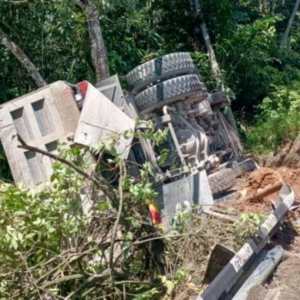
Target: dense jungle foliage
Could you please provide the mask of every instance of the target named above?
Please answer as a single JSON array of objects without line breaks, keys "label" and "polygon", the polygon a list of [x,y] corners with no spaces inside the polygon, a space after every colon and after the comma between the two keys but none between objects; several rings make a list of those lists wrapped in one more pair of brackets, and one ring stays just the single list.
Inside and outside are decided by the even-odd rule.
[{"label": "dense jungle foliage", "polygon": [[[111,74],[118,73],[121,78],[137,65],[154,56],[179,51],[191,51],[205,82],[211,91],[217,88],[215,79],[210,70],[210,65],[198,25],[201,18],[206,22],[216,55],[221,67],[224,81],[233,101],[234,112],[242,127],[246,128],[248,145],[252,151],[264,151],[274,149],[286,135],[293,136],[298,129],[300,58],[299,60],[300,36],[299,12],[296,15],[285,47],[279,47],[295,5],[296,0],[240,0],[236,1],[224,0],[207,0],[199,1],[201,13],[199,18],[191,9],[191,1],[139,0],[114,1],[94,0],[100,12],[100,20],[108,55]],[[77,82],[83,79],[95,81],[95,74],[91,60],[89,36],[85,17],[73,0],[56,0],[48,1],[38,0],[10,1],[1,1],[0,8],[0,27],[28,56],[48,83],[61,79],[71,82]],[[37,88],[27,72],[7,49],[0,47],[0,101],[4,102]],[[263,147],[258,146],[263,143]]]}]

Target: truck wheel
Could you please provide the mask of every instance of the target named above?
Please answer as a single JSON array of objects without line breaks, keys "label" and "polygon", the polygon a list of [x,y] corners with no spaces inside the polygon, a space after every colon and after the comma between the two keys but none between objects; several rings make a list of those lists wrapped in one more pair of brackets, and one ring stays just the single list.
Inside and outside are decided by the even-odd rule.
[{"label": "truck wheel", "polygon": [[250,172],[257,169],[257,165],[253,159],[252,158],[248,158],[250,159],[247,159],[239,163],[239,165],[243,173]]},{"label": "truck wheel", "polygon": [[222,108],[227,105],[230,104],[229,99],[228,101],[227,95],[223,92],[216,92],[210,96],[210,103],[211,107],[216,108],[214,107],[221,108]]},{"label": "truck wheel", "polygon": [[168,79],[172,77],[193,73],[195,69],[194,64],[189,53],[183,52],[179,53],[175,53],[166,55],[152,60],[141,65],[129,72],[126,78],[128,83],[132,89],[132,93],[136,93],[149,85],[162,80],[163,79]]},{"label": "truck wheel", "polygon": [[239,177],[241,176],[243,172],[241,167],[237,161],[234,160],[232,161],[227,162],[220,166],[221,168],[225,168],[230,169],[234,172],[235,176],[235,177]]},{"label": "truck wheel", "polygon": [[233,170],[232,169],[224,168],[217,172],[209,175],[208,178],[209,184],[213,195],[219,194],[231,188],[235,185],[235,174]]},{"label": "truck wheel", "polygon": [[197,98],[197,92],[201,97],[200,93],[202,90],[202,85],[197,75],[186,75],[184,76],[176,77],[160,83],[153,86],[141,92],[135,96],[135,102],[138,109],[141,114],[149,113],[167,104],[186,98]]}]

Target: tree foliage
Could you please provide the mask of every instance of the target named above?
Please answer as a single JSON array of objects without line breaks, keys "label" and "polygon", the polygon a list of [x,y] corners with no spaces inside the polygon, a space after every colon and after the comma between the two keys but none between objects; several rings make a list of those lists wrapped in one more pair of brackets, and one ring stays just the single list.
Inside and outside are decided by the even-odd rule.
[{"label": "tree foliage", "polygon": [[[298,75],[299,26],[299,22],[293,22],[288,47],[280,52],[279,45],[296,2],[291,0],[283,1],[253,1],[205,0],[200,2],[201,13],[206,23],[222,69],[226,85],[233,91],[237,100],[234,104],[235,111],[256,111],[256,106],[261,103],[262,99],[272,93],[274,84],[287,84]],[[204,44],[197,25],[198,21],[191,9],[189,1],[173,1],[171,6],[168,1],[162,0],[105,1],[93,0],[100,13],[100,21],[107,50],[111,74],[117,73],[122,77],[139,63],[154,56],[177,51],[191,51],[210,88],[214,88],[214,79],[210,74],[210,68],[206,61]],[[73,0],[3,1],[0,6],[1,17],[0,22],[1,29],[28,55],[48,83],[60,79],[75,82],[84,79],[94,82],[96,78],[90,53],[88,25],[84,14]],[[1,46],[1,71],[0,75],[1,93],[1,101],[5,101],[36,88],[26,71],[6,49]]]},{"label": "tree foliage", "polygon": [[[136,299],[145,291],[149,294],[158,294],[158,286],[155,290],[152,283],[143,279],[150,274],[163,274],[163,252],[164,244],[161,240],[161,233],[147,221],[147,203],[153,200],[156,195],[149,181],[149,175],[151,171],[147,165],[141,166],[141,178],[130,177],[130,165],[120,156],[116,154],[113,145],[114,141],[109,141],[100,145],[92,151],[102,156],[104,151],[110,154],[111,159],[91,165],[81,157],[85,156],[86,149],[61,149],[59,159],[70,163],[67,164],[59,161],[54,164],[54,172],[48,185],[42,189],[31,190],[0,181],[0,206],[1,210],[0,233],[0,275],[1,279],[0,290],[1,299],[33,299],[49,297],[53,299],[95,299],[95,297],[111,295],[111,299],[117,299],[122,294],[136,295]],[[119,171],[113,177],[105,179],[104,170],[108,168],[107,161],[110,169]],[[83,203],[88,200],[93,209],[83,214]],[[81,175],[88,169],[96,170],[92,175]],[[155,134],[150,131],[146,133],[156,140]],[[105,187],[109,188],[109,194],[105,192]]]},{"label": "tree foliage", "polygon": [[[156,197],[149,180],[150,165],[140,166],[140,178],[131,177],[129,167],[110,146],[110,163],[97,165],[97,170],[104,178],[113,180],[103,182],[97,177],[89,181],[73,169],[61,163],[56,163],[49,188],[37,192],[0,181],[0,299],[47,299],[70,299],[76,296],[80,299],[92,299],[103,296],[119,299],[125,293],[129,299],[154,299],[162,294],[170,298],[177,285],[184,279],[184,273],[175,271],[166,277],[162,270],[162,249],[169,240],[163,240],[160,230],[149,225],[147,218],[147,202]],[[286,47],[280,49],[280,44],[295,5],[295,0],[236,0],[200,0],[201,16],[207,25],[226,87],[230,91],[236,116],[246,125],[248,146],[254,151],[261,152],[274,149],[285,137],[299,136],[300,78],[300,33],[299,12],[294,18]],[[140,63],[156,56],[178,51],[190,51],[204,81],[212,92],[217,89],[217,80],[213,75],[199,27],[199,17],[191,9],[191,1],[173,0],[90,0],[97,8],[108,57],[111,74],[118,73],[126,90],[124,76]],[[76,82],[84,79],[94,82],[98,79],[93,64],[87,18],[73,0],[33,0],[15,1],[0,1],[0,28],[28,57],[48,84],[57,80]],[[0,99],[1,103],[36,89],[36,84],[26,70],[8,49],[0,46]],[[178,247],[168,247],[169,254],[179,265],[185,260],[177,255],[183,249],[192,256],[203,246],[203,237],[197,232],[197,239],[190,238]],[[87,187],[91,191],[91,199],[94,210],[90,215],[84,215],[78,194]],[[62,155],[82,170],[96,166],[87,166],[80,160],[84,150],[74,149],[70,151],[63,151]],[[102,183],[114,196],[108,200],[100,193]],[[164,137],[164,133],[149,131],[150,137],[159,140]],[[0,177],[8,177],[7,170],[1,166]],[[98,156],[107,145],[101,145],[97,151]],[[178,269],[169,262],[169,271]],[[105,175],[107,169],[113,174],[112,178]],[[207,236],[212,236],[211,245],[215,242],[215,233]],[[203,257],[211,249],[203,249]],[[197,224],[202,231],[204,224]],[[233,239],[224,236],[224,241]]]}]

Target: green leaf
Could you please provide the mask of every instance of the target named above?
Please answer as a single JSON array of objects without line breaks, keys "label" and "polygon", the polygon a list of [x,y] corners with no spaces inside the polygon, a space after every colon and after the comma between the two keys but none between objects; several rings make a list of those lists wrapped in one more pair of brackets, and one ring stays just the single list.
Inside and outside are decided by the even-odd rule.
[{"label": "green leaf", "polygon": [[117,151],[115,147],[113,147],[110,149],[110,153],[114,156],[116,157],[118,155]]}]

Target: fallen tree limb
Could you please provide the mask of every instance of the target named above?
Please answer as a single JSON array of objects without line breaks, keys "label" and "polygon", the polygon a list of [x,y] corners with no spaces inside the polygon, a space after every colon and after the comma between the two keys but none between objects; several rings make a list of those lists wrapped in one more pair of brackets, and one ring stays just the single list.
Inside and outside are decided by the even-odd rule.
[{"label": "fallen tree limb", "polygon": [[29,58],[22,50],[19,46],[12,41],[7,34],[6,35],[0,27],[0,44],[1,44],[9,50],[19,61],[22,65],[28,72],[38,87],[42,87],[46,85],[47,84],[46,82],[30,59]]},{"label": "fallen tree limb", "polygon": [[120,166],[119,171],[120,169],[119,180],[119,206],[117,215],[112,232],[111,246],[110,253],[109,266],[110,264],[111,273],[112,285],[114,285],[114,247],[117,234],[117,231],[121,216],[121,215],[123,208],[124,195],[123,194],[123,179],[126,175],[126,168],[124,168],[124,161],[120,160]]},{"label": "fallen tree limb", "polygon": [[223,214],[208,210],[203,210],[204,214],[210,215],[210,216],[225,220],[231,223],[235,223],[236,219],[235,217],[231,216],[227,216]]},{"label": "fallen tree limb", "polygon": [[17,134],[17,138],[21,145],[17,147],[20,148],[35,152],[47,156],[68,166],[74,170],[86,179],[92,181],[109,199],[113,200],[117,199],[116,195],[108,184],[101,182],[93,176],[85,172],[69,161],[57,155],[36,147],[28,145],[24,140],[19,134]]},{"label": "fallen tree limb", "polygon": [[245,197],[238,200],[240,202],[248,201],[249,202],[253,202],[261,198],[263,198],[280,190],[283,185],[283,182],[281,181],[271,185],[269,185],[264,188],[261,190],[250,195]]}]

